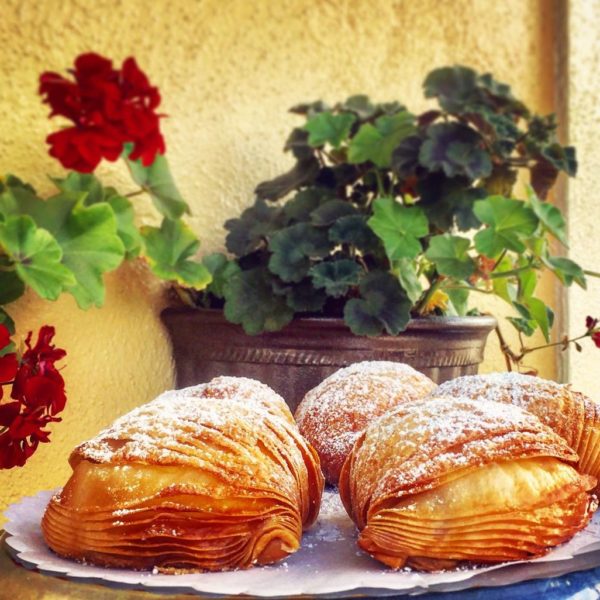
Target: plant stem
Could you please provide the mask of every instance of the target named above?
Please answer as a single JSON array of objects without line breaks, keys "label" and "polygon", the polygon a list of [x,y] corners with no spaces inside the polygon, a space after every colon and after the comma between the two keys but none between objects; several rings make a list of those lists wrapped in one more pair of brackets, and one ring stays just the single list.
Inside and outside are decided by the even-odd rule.
[{"label": "plant stem", "polygon": [[423,298],[419,303],[416,308],[417,314],[422,314],[422,312],[435,292],[439,288],[442,283],[442,279],[436,275],[428,290]]},{"label": "plant stem", "polygon": [[495,271],[498,267],[506,255],[508,251],[508,250],[506,247],[502,252],[497,260],[494,265],[492,269],[492,271]]},{"label": "plant stem", "polygon": [[496,279],[513,276],[513,275],[517,275],[522,272],[529,270],[533,266],[533,261],[530,260],[529,264],[522,267],[508,271],[504,271],[497,273],[490,273],[490,279]]},{"label": "plant stem", "polygon": [[586,333],[574,338],[568,340],[545,344],[530,348],[521,348],[522,353],[520,357],[521,358],[530,353],[539,350],[559,346],[564,346],[576,342],[590,336],[588,331]]},{"label": "plant stem", "polygon": [[600,272],[593,271],[584,269],[584,271],[583,269],[584,274],[594,277],[600,278]]},{"label": "plant stem", "polygon": [[125,197],[129,198],[137,196],[142,194],[146,192],[145,191],[143,188],[140,188],[139,190],[132,192],[126,194]]},{"label": "plant stem", "polygon": [[377,181],[378,191],[378,195],[381,196],[385,196],[386,193],[383,185],[383,181],[381,177],[381,175],[378,169],[375,169],[374,171]]},{"label": "plant stem", "polygon": [[480,288],[467,286],[465,285],[450,285],[448,286],[444,286],[444,289],[459,289],[466,290],[470,292],[476,292],[484,294],[492,295],[495,293],[491,290],[485,290]]}]

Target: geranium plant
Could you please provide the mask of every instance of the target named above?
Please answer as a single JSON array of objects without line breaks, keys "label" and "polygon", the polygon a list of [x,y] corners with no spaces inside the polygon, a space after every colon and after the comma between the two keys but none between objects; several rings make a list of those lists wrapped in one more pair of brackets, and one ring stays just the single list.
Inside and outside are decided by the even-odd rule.
[{"label": "geranium plant", "polygon": [[[423,88],[426,97],[437,101],[437,106],[417,116],[397,101],[377,105],[361,94],[329,107],[321,101],[296,106],[290,111],[303,117],[305,123],[293,129],[284,147],[296,160],[291,170],[256,187],[256,202],[239,217],[227,221],[227,247],[234,259],[218,254],[204,258],[214,280],[201,294],[191,294],[197,305],[223,308],[225,317],[251,334],[281,329],[297,315],[341,316],[356,335],[400,334],[411,318],[427,315],[466,315],[470,293],[496,294],[516,310],[510,321],[524,337],[540,330],[549,343],[554,313],[535,292],[541,271],[551,270],[563,285],[586,285],[586,273],[577,263],[555,252],[555,245],[566,246],[566,226],[560,210],[545,199],[561,171],[574,177],[577,166],[574,148],[557,143],[555,116],[537,116],[511,94],[509,86],[461,66],[436,69],[426,77]],[[529,178],[524,197],[513,198],[513,189],[520,170]]]},{"label": "geranium plant", "polygon": [[[51,178],[56,190],[50,197],[42,198],[32,186],[11,174],[0,179],[0,325],[3,335],[15,333],[15,325],[9,315],[11,305],[29,287],[44,299],[55,300],[64,292],[71,294],[81,309],[103,305],[105,293],[103,274],[115,269],[125,260],[141,257],[148,263],[153,273],[162,279],[198,289],[208,284],[211,275],[200,262],[193,260],[199,246],[198,239],[182,219],[190,210],[174,183],[165,157],[166,145],[160,130],[160,121],[165,116],[157,112],[161,99],[158,89],[150,83],[133,58],[127,58],[119,69],[109,60],[92,52],[78,57],[68,77],[52,72],[42,73],[38,92],[51,109],[50,117],[63,118],[64,127],[48,136],[49,151],[69,172],[64,176]],[[102,160],[124,160],[136,186],[124,194],[102,183],[93,173]],[[22,463],[5,457],[7,436],[16,430],[14,423],[31,413],[17,412],[16,402],[22,400],[18,378],[12,392],[15,402],[1,405],[0,426],[8,429],[2,434],[0,449],[6,460],[0,460],[0,468]],[[138,226],[135,221],[135,196],[148,193],[162,219],[160,226]],[[37,446],[37,441],[48,441],[42,428],[28,443],[21,441],[21,457],[27,457]],[[57,405],[53,403],[42,418],[53,421]],[[49,378],[36,384],[46,386],[48,398],[53,395]],[[48,340],[48,330],[42,330],[40,339]]]}]

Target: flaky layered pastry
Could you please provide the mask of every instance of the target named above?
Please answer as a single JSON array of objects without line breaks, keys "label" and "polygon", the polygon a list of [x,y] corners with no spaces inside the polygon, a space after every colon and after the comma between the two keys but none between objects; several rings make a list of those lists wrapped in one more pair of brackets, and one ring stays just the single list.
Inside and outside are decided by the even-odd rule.
[{"label": "flaky layered pastry", "polygon": [[206,384],[166,393],[117,420],[111,427],[74,450],[69,460],[74,472],[62,491],[51,499],[41,525],[47,544],[60,555],[98,565],[177,572],[187,570],[227,570],[276,562],[299,548],[302,530],[315,520],[319,510],[323,481],[316,452],[303,440],[284,401],[268,387],[253,380],[221,376]]},{"label": "flaky layered pastry", "polygon": [[436,386],[434,382],[408,365],[401,363],[382,361],[359,362],[339,370],[308,392],[296,410],[295,417],[302,435],[311,443],[318,452],[325,477],[330,484],[337,485],[342,466],[360,432],[374,419],[403,402],[420,399],[428,395]]},{"label": "flaky layered pastry", "polygon": [[[568,386],[540,378],[516,373],[492,373],[483,375],[465,376],[443,383],[431,394],[437,396],[460,397],[478,400],[489,400],[516,405],[535,415],[546,425],[563,438],[579,457],[577,468],[580,472],[592,475],[600,482],[600,405],[584,395],[574,391]],[[597,487],[595,493],[600,491]]]},{"label": "flaky layered pastry", "polygon": [[340,494],[347,511],[360,530],[358,545],[378,560],[395,569],[407,566],[428,571],[454,567],[462,563],[490,563],[537,557],[570,538],[589,522],[596,503],[595,497],[589,493],[596,482],[593,477],[579,474],[571,465],[578,457],[566,442],[532,415],[517,407],[493,402],[438,398],[405,404],[376,420],[360,436],[343,466],[340,478]]}]

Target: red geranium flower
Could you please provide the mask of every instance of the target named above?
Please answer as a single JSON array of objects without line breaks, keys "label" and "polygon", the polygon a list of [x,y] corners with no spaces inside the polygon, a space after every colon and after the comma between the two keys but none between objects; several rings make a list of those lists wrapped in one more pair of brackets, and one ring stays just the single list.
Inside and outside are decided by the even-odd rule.
[{"label": "red geranium flower", "polygon": [[[14,357],[14,363],[4,373],[10,375],[9,379],[0,379],[0,392],[4,384],[12,383],[11,397],[15,400],[0,405],[0,468],[11,468],[15,466],[23,466],[27,460],[35,451],[40,443],[49,442],[49,432],[46,428],[49,423],[62,420],[56,415],[64,409],[66,401],[64,380],[54,364],[66,355],[65,351],[51,344],[55,332],[53,327],[45,326],[40,329],[36,345],[31,345],[32,334],[30,331],[25,342],[27,349],[18,362],[15,354],[6,355],[0,359],[0,370],[7,355]],[[0,325],[0,345],[4,342],[10,342],[7,329]]]},{"label": "red geranium flower", "polygon": [[592,316],[586,316],[586,327],[591,338],[595,345],[600,349],[600,329],[598,326],[600,322],[600,319],[591,317]]},{"label": "red geranium flower", "polygon": [[154,111],[160,103],[160,95],[157,88],[150,85],[147,77],[139,68],[135,60],[131,57],[125,60],[120,70],[114,68],[111,61],[95,53],[79,55],[71,72],[73,80],[68,79],[57,73],[47,71],[41,75],[39,91],[44,100],[51,108],[50,117],[60,115],[72,121],[73,126],[49,135],[47,141],[51,145],[50,154],[59,159],[63,166],[83,172],[92,172],[103,158],[113,161],[119,157],[126,142],[134,143],[130,156],[132,160],[141,159],[145,166],[151,165],[157,154],[165,153],[165,145],[159,126],[160,115]]}]

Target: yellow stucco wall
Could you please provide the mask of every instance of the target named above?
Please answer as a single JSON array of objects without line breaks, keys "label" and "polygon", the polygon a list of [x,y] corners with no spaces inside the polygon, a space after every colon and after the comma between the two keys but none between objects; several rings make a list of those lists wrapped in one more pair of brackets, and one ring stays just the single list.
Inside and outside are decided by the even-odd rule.
[{"label": "yellow stucco wall", "polygon": [[[191,222],[207,251],[223,247],[222,222],[250,203],[255,183],[279,173],[291,160],[280,152],[287,132],[297,121],[286,109],[299,101],[322,97],[332,101],[363,91],[380,100],[400,98],[416,110],[424,107],[420,86],[425,74],[434,67],[458,62],[494,72],[500,80],[512,82],[516,94],[542,113],[553,110],[552,0],[409,0],[394,2],[387,0],[155,0],[97,0],[3,0],[0,21],[0,170],[15,173],[47,192],[50,188],[45,174],[61,174],[58,165],[48,157],[43,139],[54,128],[36,94],[37,77],[42,70],[64,70],[78,53],[92,49],[120,61],[132,53],[164,95],[162,109],[171,117],[163,122],[168,148],[168,157],[180,188],[194,209]],[[0,509],[21,496],[62,484],[70,471],[65,460],[72,447],[127,410],[152,398],[173,383],[168,343],[157,316],[164,301],[159,288],[140,267],[126,267],[108,277],[107,303],[103,310],[78,311],[70,298],[47,304],[30,295],[11,308],[22,334],[46,322],[56,325],[58,343],[70,352],[64,372],[70,396],[63,422],[54,428],[52,443],[41,448],[25,468],[0,473]],[[124,191],[132,189],[122,165],[103,165],[98,174]],[[492,343],[484,369],[503,368],[503,362]],[[533,360],[549,377],[554,373],[551,353]],[[155,219],[149,203],[141,201],[139,209],[143,222]]]}]

